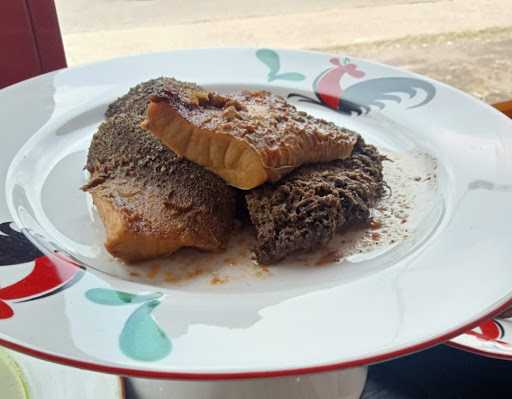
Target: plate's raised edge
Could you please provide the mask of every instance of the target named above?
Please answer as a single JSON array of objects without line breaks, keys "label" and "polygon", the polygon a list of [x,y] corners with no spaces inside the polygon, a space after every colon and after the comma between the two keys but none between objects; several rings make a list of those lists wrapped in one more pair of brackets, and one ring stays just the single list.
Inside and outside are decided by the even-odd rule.
[{"label": "plate's raised edge", "polygon": [[444,343],[446,345],[462,351],[485,357],[494,359],[512,361],[512,354],[510,355],[489,351],[479,349],[473,346],[466,345],[452,341],[448,341]]},{"label": "plate's raised edge", "polygon": [[[495,359],[504,360],[508,360],[512,361],[512,355],[506,355],[506,354],[489,351],[481,350],[476,348],[472,346],[466,345],[452,341],[445,342],[445,344],[451,347],[464,351],[486,357]],[[492,106],[501,112],[508,117],[512,119],[512,100],[499,103],[492,104]]]},{"label": "plate's raised edge", "polygon": [[[476,327],[482,322],[492,318],[502,313],[512,305],[512,297],[507,302],[480,318],[441,336],[402,349],[381,354],[343,362],[339,362],[326,365],[298,368],[280,370],[215,373],[197,373],[156,371],[103,365],[64,357],[47,353],[18,344],[10,342],[0,338],[0,345],[41,359],[73,367],[99,372],[113,374],[121,376],[157,379],[198,380],[219,380],[281,377],[332,371],[342,369],[369,365],[400,357],[444,343],[450,339]],[[459,349],[467,350],[466,346]],[[456,346],[451,341],[449,345]],[[486,352],[481,354],[489,356]]]}]

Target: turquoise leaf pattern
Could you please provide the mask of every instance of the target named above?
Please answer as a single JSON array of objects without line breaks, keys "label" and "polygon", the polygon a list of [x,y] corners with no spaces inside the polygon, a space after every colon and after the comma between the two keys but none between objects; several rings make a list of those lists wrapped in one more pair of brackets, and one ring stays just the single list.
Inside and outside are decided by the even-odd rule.
[{"label": "turquoise leaf pattern", "polygon": [[88,290],[85,295],[91,301],[98,304],[105,305],[115,306],[119,305],[132,304],[142,303],[152,299],[156,299],[162,296],[162,294],[158,293],[142,295],[135,294],[109,289],[99,288]]},{"label": "turquoise leaf pattern", "polygon": [[286,72],[288,73],[284,73],[276,75],[275,74],[274,80],[277,79],[287,80],[294,81],[301,81],[305,79],[305,76],[297,72]]},{"label": "turquoise leaf pattern", "polygon": [[148,361],[154,361],[159,360],[165,357],[171,352],[172,346],[171,342],[162,329],[161,329],[153,318],[151,313],[155,307],[159,305],[159,300],[152,300],[139,307],[127,320],[119,338],[119,344],[122,352],[127,356],[135,360]]},{"label": "turquoise leaf pattern", "polygon": [[259,49],[256,53],[256,55],[260,61],[264,63],[269,69],[269,79],[277,74],[280,68],[280,61],[279,56],[274,50],[268,49]]},{"label": "turquoise leaf pattern", "polygon": [[299,81],[304,80],[305,76],[298,72],[289,72],[279,73],[281,68],[280,63],[280,59],[279,54],[275,51],[271,49],[260,49],[256,51],[256,57],[264,64],[268,67],[269,71],[267,76],[268,82],[280,79],[280,80]]},{"label": "turquoise leaf pattern", "polygon": [[172,345],[171,341],[152,316],[152,312],[160,303],[160,299],[163,293],[137,294],[105,288],[95,288],[88,290],[85,294],[86,298],[92,302],[100,305],[115,306],[119,306],[133,304],[142,304],[129,316],[124,325],[119,337],[119,346],[121,351],[127,356],[135,360],[146,361],[156,361],[164,358],[172,351]]}]

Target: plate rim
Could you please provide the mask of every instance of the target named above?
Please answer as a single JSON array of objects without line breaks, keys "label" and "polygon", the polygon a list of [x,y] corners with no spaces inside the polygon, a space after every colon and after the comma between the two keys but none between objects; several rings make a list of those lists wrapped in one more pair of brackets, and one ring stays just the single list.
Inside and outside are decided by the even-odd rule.
[{"label": "plate rim", "polygon": [[[498,352],[491,350],[484,350],[477,347],[473,345],[465,344],[454,340],[455,337],[445,343],[446,345],[456,349],[477,355],[493,359],[503,360],[507,360],[512,361],[512,354],[506,354]],[[496,104],[488,104],[492,107],[496,109],[502,113],[499,109],[496,108]],[[463,336],[467,334],[467,331],[461,334]],[[496,320],[494,317],[492,320]]]},{"label": "plate rim", "polygon": [[82,369],[128,377],[134,377],[156,379],[207,380],[226,380],[282,377],[333,371],[362,366],[367,366],[415,353],[444,343],[453,344],[448,340],[474,328],[484,321],[500,314],[512,305],[512,298],[488,314],[468,324],[443,335],[418,344],[413,345],[394,351],[353,360],[339,362],[326,365],[279,370],[244,372],[208,373],[172,372],[140,369],[101,365],[81,360],[72,359],[23,346],[0,338],[0,345],[13,350],[44,360]]},{"label": "plate rim", "polygon": [[387,64],[363,57],[353,57],[348,54],[342,52],[336,53],[329,51],[321,51],[308,49],[275,47],[274,46],[262,47],[250,46],[252,47],[233,47],[203,47],[185,48],[163,51],[149,52],[119,56],[96,61],[91,61],[75,65],[59,68],[15,83],[0,89],[0,93],[4,93],[22,86],[38,79],[69,70],[77,70],[107,64],[111,62],[127,60],[148,56],[153,56],[157,57],[177,53],[190,53],[198,51],[225,51],[229,52],[246,51],[256,51],[262,49],[270,49],[277,52],[286,53],[296,53],[314,55],[324,55],[332,57],[338,57],[342,55],[351,59],[356,59],[363,62],[403,73],[432,82],[444,88],[452,91],[467,98],[506,120],[512,120],[490,104],[485,102],[458,88],[425,75],[415,72],[403,67],[395,65]]}]

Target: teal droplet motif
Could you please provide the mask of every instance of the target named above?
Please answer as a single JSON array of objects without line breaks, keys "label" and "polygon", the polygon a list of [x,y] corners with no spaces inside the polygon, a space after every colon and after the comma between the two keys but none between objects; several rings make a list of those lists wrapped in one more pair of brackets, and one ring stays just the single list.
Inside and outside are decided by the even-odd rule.
[{"label": "teal droplet motif", "polygon": [[264,64],[268,67],[269,71],[267,77],[268,83],[278,79],[283,80],[296,81],[300,81],[305,79],[304,75],[298,72],[289,72],[279,73],[281,67],[280,58],[279,54],[275,51],[271,49],[260,49],[256,51],[256,57]]},{"label": "teal droplet motif", "polygon": [[139,307],[127,320],[120,336],[119,341],[121,351],[127,356],[133,359],[143,361],[154,361],[159,360],[165,357],[171,352],[172,346],[171,342],[164,332],[155,321],[151,314],[154,308],[159,305],[159,300],[152,300]]},{"label": "teal droplet motif", "polygon": [[150,300],[156,299],[162,296],[162,293],[157,293],[141,295],[124,292],[110,289],[102,288],[95,288],[87,291],[85,295],[91,301],[98,304],[105,305],[116,306],[121,305],[143,303]]},{"label": "teal droplet motif", "polygon": [[88,290],[85,294],[86,298],[99,305],[117,306],[143,303],[129,317],[125,323],[119,338],[119,342],[120,350],[127,356],[135,360],[146,361],[154,361],[159,360],[167,356],[171,351],[172,345],[170,340],[154,319],[152,315],[153,309],[160,304],[159,298],[162,297],[162,293],[140,294],[136,294],[104,288],[96,288]]},{"label": "teal droplet motif", "polygon": [[288,80],[291,81],[300,81],[305,79],[305,77],[303,74],[296,72],[288,72],[276,75],[275,75],[274,79]]},{"label": "teal droplet motif", "polygon": [[280,67],[280,63],[279,56],[274,50],[268,49],[259,49],[256,53],[257,58],[266,65],[269,69],[268,77],[270,81],[274,79],[276,74],[279,72]]}]

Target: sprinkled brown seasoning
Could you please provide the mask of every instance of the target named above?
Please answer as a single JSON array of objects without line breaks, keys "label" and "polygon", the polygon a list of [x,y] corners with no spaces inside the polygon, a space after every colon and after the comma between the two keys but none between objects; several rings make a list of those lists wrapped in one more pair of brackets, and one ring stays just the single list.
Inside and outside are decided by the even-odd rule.
[{"label": "sprinkled brown seasoning", "polygon": [[307,252],[324,245],[330,241],[336,232],[353,224],[369,222],[370,208],[375,205],[383,192],[382,167],[382,158],[374,147],[365,144],[360,140],[355,149],[352,157],[348,159],[303,166],[276,184],[266,184],[245,194],[251,219],[257,231],[256,257],[260,263],[269,264],[278,262],[293,252]]},{"label": "sprinkled brown seasoning", "polygon": [[220,250],[226,243],[233,225],[237,195],[234,189],[229,187],[218,177],[199,166],[179,157],[139,126],[142,121],[149,95],[158,92],[170,78],[162,78],[140,84],[109,106],[107,113],[108,118],[99,128],[90,145],[86,167],[92,177],[83,189],[91,193],[107,231],[106,247],[113,255],[130,262],[168,254],[183,246],[191,246],[209,250]]}]

